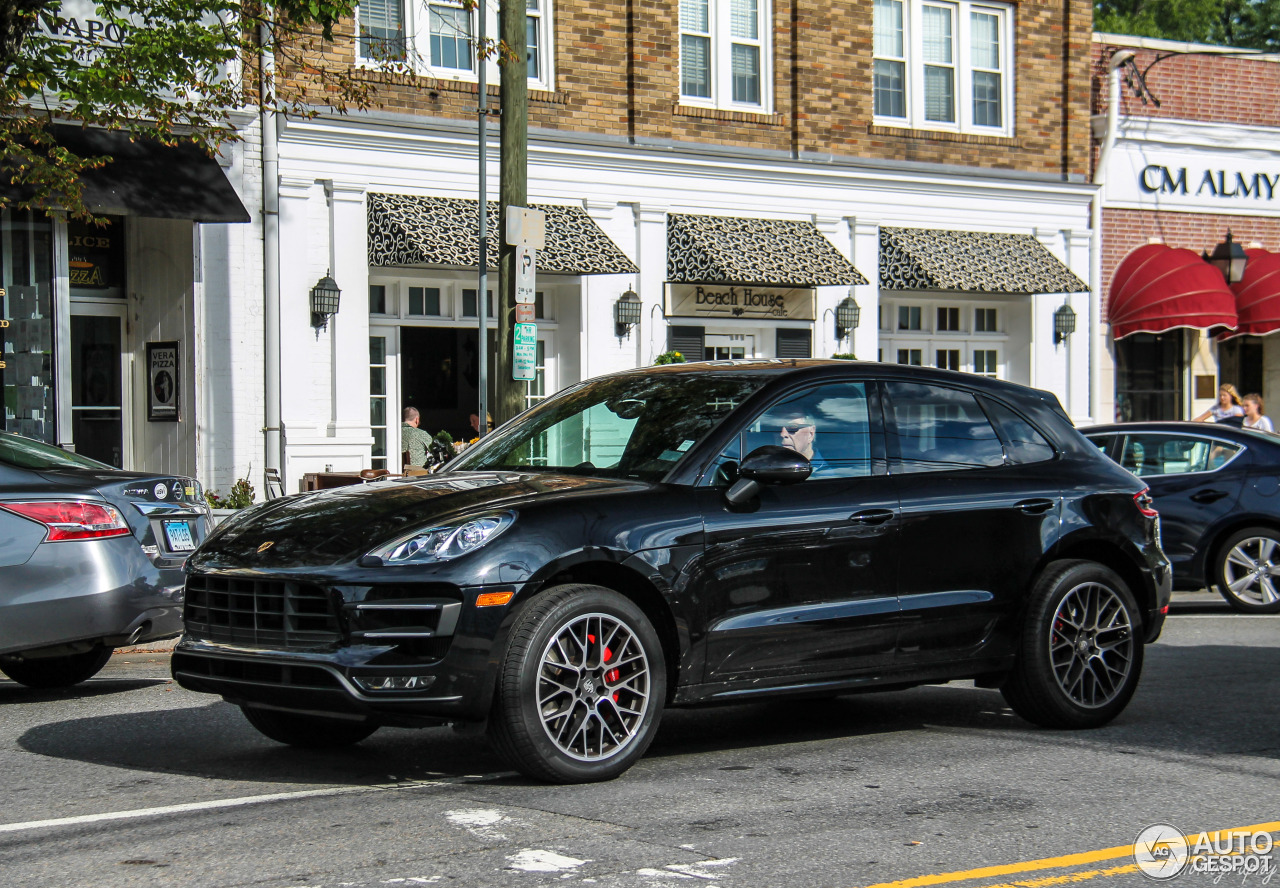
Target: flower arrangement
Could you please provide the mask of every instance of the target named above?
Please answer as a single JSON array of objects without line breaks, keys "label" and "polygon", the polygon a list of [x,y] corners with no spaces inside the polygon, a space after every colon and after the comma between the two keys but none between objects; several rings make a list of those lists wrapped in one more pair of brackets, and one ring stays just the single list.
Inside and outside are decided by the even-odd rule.
[{"label": "flower arrangement", "polygon": [[234,483],[229,493],[226,497],[219,496],[216,491],[208,490],[204,494],[206,501],[211,508],[218,509],[242,509],[254,505],[255,491],[246,474],[246,476],[241,478]]},{"label": "flower arrangement", "polygon": [[669,350],[657,356],[654,362],[655,365],[662,365],[676,363],[685,363],[685,358],[681,352],[673,350]]}]

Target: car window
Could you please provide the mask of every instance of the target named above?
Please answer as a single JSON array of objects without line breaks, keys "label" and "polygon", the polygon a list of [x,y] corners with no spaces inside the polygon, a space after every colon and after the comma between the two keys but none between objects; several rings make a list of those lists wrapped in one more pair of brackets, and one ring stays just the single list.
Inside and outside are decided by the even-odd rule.
[{"label": "car window", "polygon": [[720,422],[764,383],[764,378],[741,373],[730,377],[665,374],[607,377],[564,391],[510,422],[450,463],[449,471],[498,470],[543,470],[659,481]]},{"label": "car window", "polygon": [[1005,405],[988,399],[983,399],[990,415],[1000,427],[1008,444],[1011,461],[1022,464],[1039,462],[1054,458],[1056,452],[1047,439],[1032,425]]},{"label": "car window", "polygon": [[1149,434],[1130,434],[1125,437],[1121,458],[1122,466],[1137,475],[1144,476],[1179,474],[1213,471],[1223,466],[1242,450],[1241,446],[1217,440],[1188,436]]},{"label": "car window", "polygon": [[113,467],[81,455],[65,451],[59,448],[16,435],[0,432],[0,462],[19,468],[35,470],[45,470],[63,468],[84,468],[115,471]]},{"label": "car window", "polygon": [[1085,437],[1105,455],[1110,455],[1111,447],[1114,442],[1114,436],[1110,435],[1086,435]]},{"label": "car window", "polygon": [[843,382],[820,385],[785,397],[758,414],[734,439],[713,465],[712,484],[722,485],[730,483],[736,476],[736,467],[742,456],[764,445],[784,446],[802,453],[811,460],[812,472],[809,481],[868,476],[872,474],[871,428],[867,384],[863,382]]},{"label": "car window", "polygon": [[944,471],[1000,466],[1004,463],[1003,444],[972,393],[936,385],[888,381],[886,391],[897,434],[902,471],[909,473]]}]

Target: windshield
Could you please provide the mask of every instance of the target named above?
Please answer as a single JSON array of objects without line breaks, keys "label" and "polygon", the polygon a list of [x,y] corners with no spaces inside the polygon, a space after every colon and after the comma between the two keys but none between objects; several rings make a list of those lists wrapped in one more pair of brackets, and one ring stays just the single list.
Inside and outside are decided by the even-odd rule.
[{"label": "windshield", "polygon": [[542,470],[654,481],[664,478],[685,454],[692,450],[718,423],[764,383],[764,377],[737,373],[723,376],[696,374],[663,374],[610,377],[567,390],[513,421],[453,461],[449,470]]},{"label": "windshield", "polygon": [[84,468],[113,470],[111,467],[92,459],[82,456],[27,438],[0,431],[0,463],[23,469],[42,470],[64,468]]}]

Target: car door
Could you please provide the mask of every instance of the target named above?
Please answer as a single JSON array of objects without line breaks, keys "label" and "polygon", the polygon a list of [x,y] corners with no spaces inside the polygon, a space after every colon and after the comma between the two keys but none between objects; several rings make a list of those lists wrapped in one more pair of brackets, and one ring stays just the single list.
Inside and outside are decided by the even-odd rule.
[{"label": "car door", "polygon": [[1124,434],[1119,460],[1122,466],[1136,474],[1148,485],[1154,506],[1159,513],[1163,549],[1173,565],[1175,577],[1191,577],[1204,548],[1206,531],[1216,525],[1236,507],[1247,473],[1242,445],[1209,435],[1180,432],[1136,432]]},{"label": "car door", "polygon": [[[892,658],[896,635],[897,500],[887,473],[877,390],[870,380],[825,383],[782,398],[746,423],[708,477],[719,479],[699,491],[706,534],[705,556],[694,585],[706,611],[706,681],[723,682],[751,681],[756,688],[798,677],[835,677],[886,664]],[[762,445],[792,440],[778,428],[793,414],[813,420],[810,429],[796,434],[812,443],[814,471],[806,481],[786,485],[763,485],[751,503],[733,507],[723,495],[741,457]]]},{"label": "car door", "polygon": [[[899,596],[902,618],[898,652],[898,666],[954,659],[980,654],[1001,619],[1014,613],[1028,592],[1046,546],[1052,545],[1061,516],[1062,494],[1051,443],[1010,406],[958,387],[890,380],[885,383],[885,408],[890,466],[901,509]],[[1006,444],[996,427],[1008,427]]]}]

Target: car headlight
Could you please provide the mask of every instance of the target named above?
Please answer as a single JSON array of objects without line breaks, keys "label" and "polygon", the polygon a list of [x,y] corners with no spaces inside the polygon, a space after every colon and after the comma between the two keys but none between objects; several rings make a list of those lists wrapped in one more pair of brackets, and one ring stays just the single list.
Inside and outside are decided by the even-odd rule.
[{"label": "car headlight", "polygon": [[515,513],[508,512],[468,519],[464,521],[420,529],[402,536],[367,553],[360,561],[371,566],[429,563],[450,560],[464,555],[481,547],[508,528],[515,521]]}]

